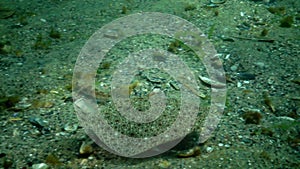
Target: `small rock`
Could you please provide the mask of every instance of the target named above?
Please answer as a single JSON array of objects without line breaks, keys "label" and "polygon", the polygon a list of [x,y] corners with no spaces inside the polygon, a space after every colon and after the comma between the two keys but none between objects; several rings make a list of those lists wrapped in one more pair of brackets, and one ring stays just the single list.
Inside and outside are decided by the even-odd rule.
[{"label": "small rock", "polygon": [[237,82],[237,87],[240,88],[242,87],[242,83],[241,82]]},{"label": "small rock", "polygon": [[230,70],[234,72],[237,71],[238,67],[237,65],[234,65],[230,67]]},{"label": "small rock", "polygon": [[264,68],[265,66],[266,65],[262,62],[255,62],[254,65],[260,68]]},{"label": "small rock", "polygon": [[34,164],[32,165],[32,169],[47,169],[50,167],[48,165],[44,163],[39,163],[41,164]]},{"label": "small rock", "polygon": [[47,20],[43,18],[41,18],[40,21],[45,23],[46,21],[47,23]]},{"label": "small rock", "polygon": [[32,117],[34,116],[30,117],[29,118],[29,122],[33,125],[39,129],[44,129],[48,130],[46,126],[48,126],[48,121],[47,121],[43,119],[38,117]]},{"label": "small rock", "polygon": [[224,147],[229,148],[230,146],[231,145],[225,144]]},{"label": "small rock", "polygon": [[213,150],[213,148],[211,147],[207,147],[206,150],[207,153],[211,153]]}]

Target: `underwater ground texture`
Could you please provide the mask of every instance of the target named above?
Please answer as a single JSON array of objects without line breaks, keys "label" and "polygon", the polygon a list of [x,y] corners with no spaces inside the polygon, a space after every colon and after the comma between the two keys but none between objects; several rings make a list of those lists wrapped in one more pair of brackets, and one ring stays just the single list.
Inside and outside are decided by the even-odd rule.
[{"label": "underwater ground texture", "polygon": [[[300,1],[292,0],[156,0],[128,0],[124,1],[94,0],[75,1],[67,0],[14,0],[0,2],[0,129],[0,168],[108,168],[149,169],[170,168],[174,169],[217,168],[299,168],[300,164],[300,46]],[[117,156],[106,151],[91,141],[80,124],[74,112],[72,96],[72,83],[73,69],[80,50],[91,35],[101,27],[117,18],[143,11],[168,13],[184,18],[199,27],[208,37],[216,49],[225,69],[227,84],[227,94],[226,107],[217,129],[211,138],[199,145],[196,144],[198,135],[197,128],[177,147],[161,155],[144,159],[133,159]],[[125,56],[128,51],[132,52],[134,47],[141,48],[145,45],[156,47],[160,45],[165,49],[186,59],[186,63],[197,72],[203,71],[204,66],[197,62],[191,51],[186,50],[184,45],[165,38],[143,36],[121,44],[110,54],[111,58]],[[135,130],[128,132],[126,127],[127,123],[118,118],[110,104],[111,100],[109,93],[103,86],[109,85],[109,78],[116,63],[114,59],[107,59],[99,68],[96,92],[97,101],[106,107],[107,118],[124,125],[124,133],[135,135]],[[170,104],[173,109],[180,104],[178,99],[180,95],[174,86],[164,85],[175,82],[162,72],[160,77],[151,79],[151,72],[145,72],[135,80],[142,84],[157,85],[171,94]],[[199,98],[204,105],[209,105],[210,88],[202,82],[198,81],[205,98]],[[143,111],[147,108],[148,101],[134,97],[132,103]],[[133,82],[132,93],[141,95],[140,86]],[[156,129],[170,122],[167,111],[166,116]],[[170,114],[170,119],[174,118],[174,114]],[[202,72],[201,76],[208,76]],[[150,91],[149,87],[143,91]],[[204,113],[208,109],[202,108]],[[143,126],[145,131],[148,126]],[[201,122],[201,117],[197,123]]]}]

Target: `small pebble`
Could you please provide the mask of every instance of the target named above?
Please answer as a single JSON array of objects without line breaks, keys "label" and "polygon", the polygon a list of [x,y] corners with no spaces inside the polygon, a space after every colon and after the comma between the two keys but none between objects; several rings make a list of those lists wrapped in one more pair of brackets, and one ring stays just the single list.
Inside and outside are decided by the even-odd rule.
[{"label": "small pebble", "polygon": [[213,150],[213,148],[211,147],[207,147],[206,150],[207,153],[211,153]]},{"label": "small pebble", "polygon": [[242,87],[242,83],[241,82],[237,82],[237,86],[238,88]]},{"label": "small pebble", "polygon": [[238,68],[238,66],[236,65],[234,65],[230,67],[230,70],[235,72]]},{"label": "small pebble", "polygon": [[268,84],[270,85],[274,84],[275,80],[275,77],[271,76],[273,77],[269,77],[267,81]]},{"label": "small pebble", "polygon": [[262,62],[255,62],[254,65],[260,68],[264,68],[265,66],[266,65]]},{"label": "small pebble", "polygon": [[226,60],[230,58],[231,55],[229,54],[228,53],[225,57]]},{"label": "small pebble", "polygon": [[29,121],[30,123],[38,128],[44,128],[48,125],[48,121],[45,120],[41,118],[37,117],[29,117]]},{"label": "small pebble", "polygon": [[44,163],[39,163],[41,164],[34,164],[32,165],[32,169],[47,169],[50,167],[48,165]]}]

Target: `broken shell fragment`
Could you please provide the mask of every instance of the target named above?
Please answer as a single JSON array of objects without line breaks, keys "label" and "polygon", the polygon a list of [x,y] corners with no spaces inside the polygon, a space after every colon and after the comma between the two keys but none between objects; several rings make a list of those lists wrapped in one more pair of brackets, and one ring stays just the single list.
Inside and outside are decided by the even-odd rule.
[{"label": "broken shell fragment", "polygon": [[80,145],[79,153],[82,155],[89,155],[93,153],[93,150],[92,143],[90,143],[82,142],[81,147]]},{"label": "broken shell fragment", "polygon": [[181,153],[176,156],[179,158],[186,158],[199,156],[201,153],[200,147],[198,146],[197,146],[193,148],[188,150],[188,151]]},{"label": "broken shell fragment", "polygon": [[68,123],[64,125],[64,130],[68,132],[73,132],[77,130],[78,126],[78,124],[72,124],[72,125]]},{"label": "broken shell fragment", "polygon": [[210,0],[211,3],[216,4],[222,4],[226,2],[226,0]]},{"label": "broken shell fragment", "polygon": [[199,79],[204,83],[207,85],[210,85],[211,87],[218,88],[222,88],[226,87],[226,84],[212,80],[206,77],[200,76],[199,75]]}]

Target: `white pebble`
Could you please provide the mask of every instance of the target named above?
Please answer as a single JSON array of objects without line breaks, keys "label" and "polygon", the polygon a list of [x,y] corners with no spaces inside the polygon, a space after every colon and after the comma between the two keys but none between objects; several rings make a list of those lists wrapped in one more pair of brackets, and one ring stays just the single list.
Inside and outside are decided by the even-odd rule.
[{"label": "white pebble", "polygon": [[231,55],[229,54],[228,53],[225,57],[225,59],[229,59]]},{"label": "white pebble", "polygon": [[241,82],[237,82],[237,86],[238,88],[242,87],[242,83]]},{"label": "white pebble", "polygon": [[50,167],[48,165],[44,163],[39,163],[41,164],[34,164],[32,165],[32,169],[47,169]]},{"label": "white pebble", "polygon": [[213,150],[213,148],[211,147],[207,147],[206,150],[207,153],[211,153]]},{"label": "white pebble", "polygon": [[231,71],[235,71],[234,72],[238,69],[238,66],[236,65],[234,65],[230,67]]}]

